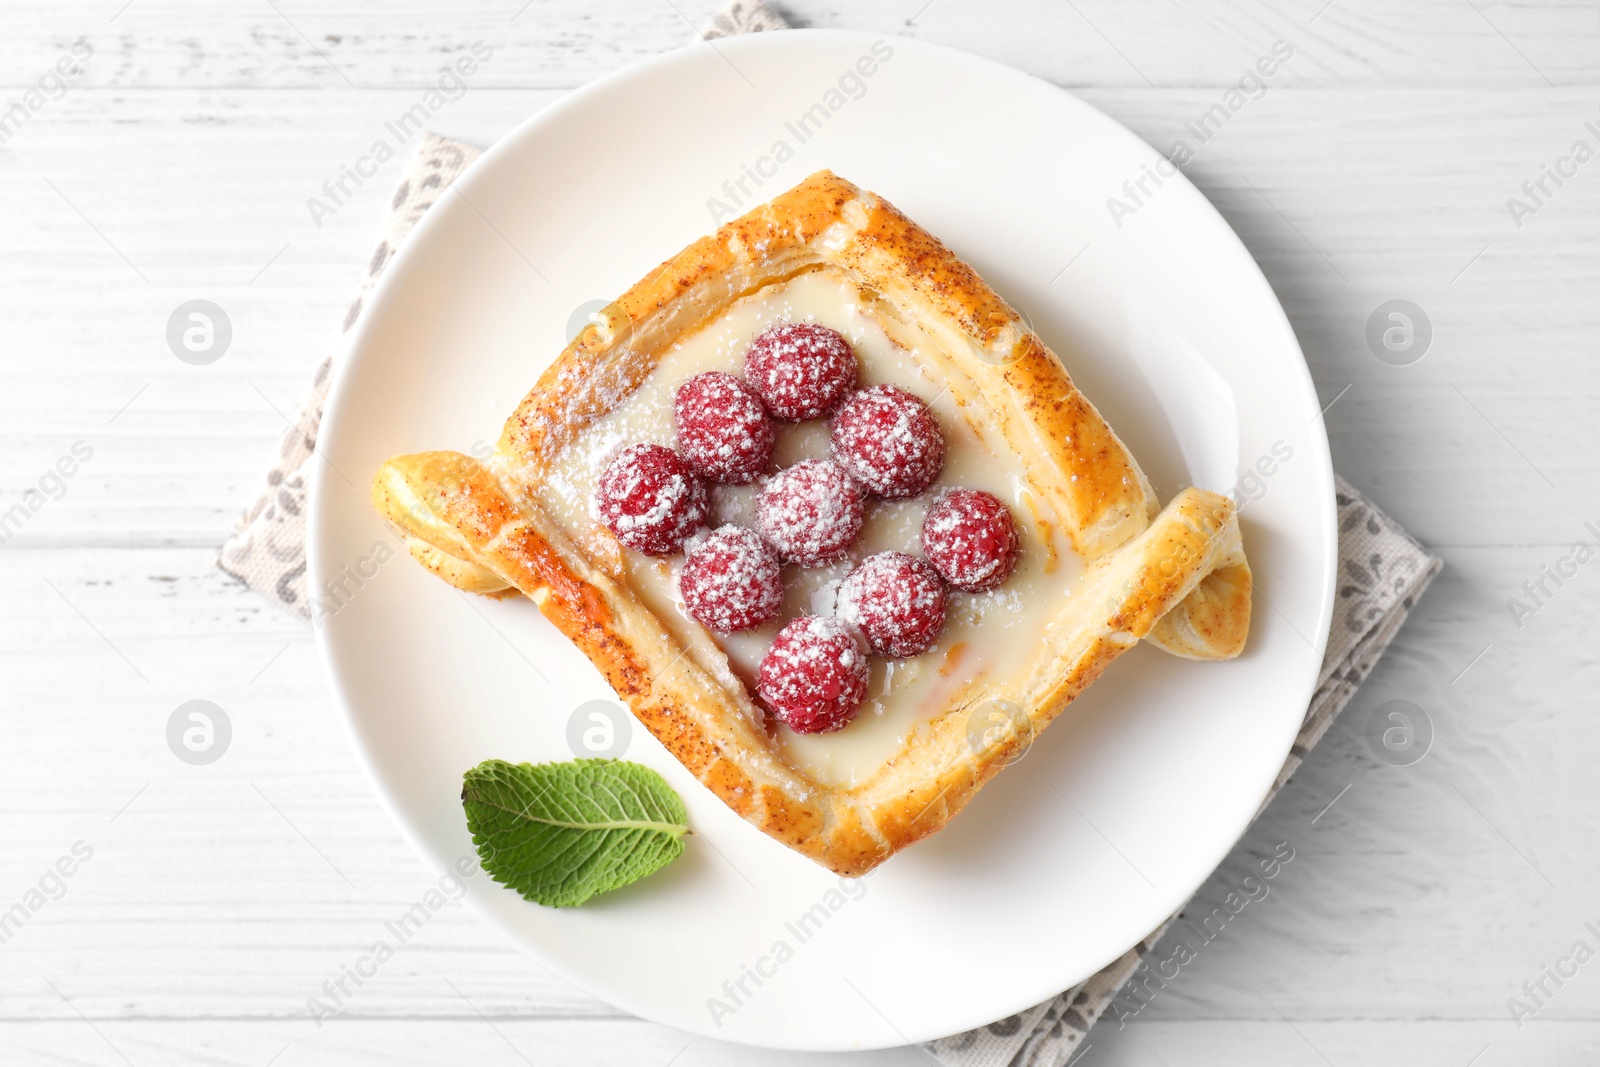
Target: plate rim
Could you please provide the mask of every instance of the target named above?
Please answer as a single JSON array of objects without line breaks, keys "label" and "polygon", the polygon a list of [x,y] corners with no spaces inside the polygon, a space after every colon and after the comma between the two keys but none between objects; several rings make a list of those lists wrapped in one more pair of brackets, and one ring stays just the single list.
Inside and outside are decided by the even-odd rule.
[{"label": "plate rim", "polygon": [[[1164,157],[1123,123],[1066,89],[1003,62],[951,46],[887,33],[823,28],[798,28],[695,42],[628,64],[572,91],[519,122],[484,151],[453,184],[469,187],[517,146],[594,96],[679,63],[697,63],[727,47],[737,51],[786,47],[791,41],[827,39],[867,44],[880,41],[1046,89],[1095,117],[1152,164]],[[983,1019],[930,1033],[897,1033],[884,1040],[768,1040],[719,1033],[694,1020],[664,1016],[622,989],[597,989],[499,918],[475,893],[466,893],[462,902],[539,964],[583,991],[640,1017],[701,1036],[766,1048],[803,1051],[844,1051],[899,1047],[960,1033],[994,1020]],[[361,315],[337,355],[317,437],[335,434],[354,368],[371,349],[370,335],[416,255],[434,230],[445,227],[455,212],[430,210],[422,216],[364,302]],[[361,732],[352,697],[340,675],[328,626],[314,627],[319,658],[338,709],[341,726],[371,786],[403,838],[432,866],[449,864],[408,820]],[[1321,563],[1319,618],[1314,631],[1315,664],[1306,671],[1300,704],[1310,706],[1326,647],[1334,609],[1338,555],[1336,487],[1325,423],[1317,420],[1309,442],[1316,453],[1309,464],[1322,505],[1321,528],[1328,549]],[[1302,347],[1275,289],[1246,244],[1208,197],[1179,169],[1176,176],[1195,196],[1239,254],[1269,296],[1276,326],[1293,351],[1292,370],[1299,376],[1304,399],[1320,407],[1320,400]],[[318,589],[325,572],[321,544],[327,531],[322,501],[330,463],[317,448],[309,482],[306,545],[308,591]],[[1234,851],[1255,820],[1283,763],[1281,757],[1262,781],[1257,800],[1221,840],[1227,841],[1193,886],[1179,892],[1177,901],[1162,913],[1175,914]],[[1015,1012],[1049,999],[1124,955],[1131,944],[1067,984],[1050,981],[1043,990],[1031,992]],[[1287,730],[1280,750],[1286,759],[1304,719]]]}]

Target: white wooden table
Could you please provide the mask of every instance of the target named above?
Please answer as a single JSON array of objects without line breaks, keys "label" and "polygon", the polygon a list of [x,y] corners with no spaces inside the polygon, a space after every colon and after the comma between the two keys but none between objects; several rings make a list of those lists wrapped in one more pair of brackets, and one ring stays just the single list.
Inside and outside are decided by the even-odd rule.
[{"label": "white wooden table", "polygon": [[[224,577],[213,562],[345,308],[398,163],[391,163],[318,228],[305,205],[475,39],[495,56],[431,127],[485,144],[576,85],[684,41],[716,0],[492,0],[348,5],[5,0],[0,6],[0,111],[24,102],[0,148],[0,512],[42,485],[46,498],[1,548],[0,913],[20,901],[31,914],[0,943],[0,1062],[29,1064],[810,1063],[816,1058],[752,1053],[635,1021],[541,970],[458,906],[447,909],[320,1029],[306,1008],[433,880],[378,806],[338,726],[308,630]],[[1517,1026],[1506,1003],[1581,940],[1600,951],[1597,775],[1600,564],[1581,568],[1518,625],[1506,603],[1599,523],[1600,161],[1589,161],[1534,203],[1522,190],[1584,139],[1596,150],[1600,10],[1590,0],[1295,0],[895,1],[845,4],[806,0],[785,7],[800,24],[870,29],[952,43],[1018,66],[1075,91],[1164,149],[1280,38],[1296,50],[1263,97],[1242,108],[1186,169],[1257,256],[1292,318],[1325,401],[1336,466],[1448,561],[1400,640],[1338,725],[1203,893],[1220,900],[1254,854],[1289,840],[1297,855],[1280,878],[1137,1017],[1097,1028],[1085,1064],[1591,1064],[1600,1045],[1600,962],[1587,962]],[[1363,738],[1368,713],[1394,697],[1423,706],[1437,733],[1430,756],[1410,768],[1378,763]],[[175,360],[163,336],[172,309],[200,296],[226,307],[236,334],[225,358],[202,368]],[[1392,297],[1421,304],[1436,329],[1427,357],[1409,367],[1381,363],[1364,342],[1368,314]],[[224,706],[235,733],[224,759],[200,768],[176,760],[164,740],[168,715],[194,697]],[[63,91],[26,95],[81,40],[93,50]],[[59,483],[46,473],[80,441],[93,453]],[[831,1063],[917,1063],[913,1050],[831,1059]],[[1516,223],[1506,201],[1515,194],[1538,209]]]}]

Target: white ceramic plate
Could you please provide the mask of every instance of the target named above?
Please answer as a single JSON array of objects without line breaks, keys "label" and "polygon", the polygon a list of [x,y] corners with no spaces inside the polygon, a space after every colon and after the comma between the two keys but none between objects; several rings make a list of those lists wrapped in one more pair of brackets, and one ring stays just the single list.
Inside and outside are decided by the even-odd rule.
[{"label": "white ceramic plate", "polygon": [[[575,308],[612,297],[713,225],[710,197],[743,209],[825,166],[886,197],[950,245],[1031,320],[1139,459],[1164,500],[1188,483],[1226,492],[1262,457],[1280,456],[1245,485],[1244,536],[1260,589],[1249,648],[1234,663],[1189,663],[1144,646],[1130,652],[944,831],[849,886],[740,821],[637,726],[626,756],[659,769],[686,800],[695,831],[684,857],[657,876],[573,910],[542,909],[477,875],[469,899],[546,965],[620,1008],[681,1029],[764,1046],[834,1050],[907,1044],[981,1025],[1043,1000],[1115,959],[1183,903],[1236,842],[1283,762],[1312,691],[1331,612],[1336,550],[1332,476],[1316,393],[1288,322],[1256,264],[1211,205],[1181,177],[1167,179],[1118,227],[1106,203],[1160,157],[1117,123],[1047,83],[955,50],[847,32],[797,31],[740,37],[661,56],[576,92],[506,137],[435,205],[391,266],[367,310],[326,411],[312,513],[309,572],[314,590],[395,539],[370,509],[364,487],[383,458],[412,450],[483,447],[565,341]],[[458,798],[462,773],[485,758],[538,761],[573,758],[565,737],[573,708],[611,694],[593,667],[526,602],[469,601],[398,552],[319,628],[334,689],[376,785],[407,834],[439,868],[473,852]],[[757,166],[768,173],[734,204],[727,186]],[[820,103],[826,114],[802,142],[796,120]],[[795,921],[808,912],[826,916],[802,940]]]}]

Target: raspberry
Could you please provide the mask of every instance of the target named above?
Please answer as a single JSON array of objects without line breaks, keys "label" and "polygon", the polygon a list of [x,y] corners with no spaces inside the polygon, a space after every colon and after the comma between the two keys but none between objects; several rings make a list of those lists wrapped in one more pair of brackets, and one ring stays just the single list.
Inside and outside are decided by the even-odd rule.
[{"label": "raspberry", "polygon": [[999,499],[989,493],[970,489],[953,489],[941,495],[929,509],[924,519],[921,536],[924,552],[945,580],[955,587],[972,592],[981,592],[995,589],[1008,578],[1017,560],[1020,544],[1009,510]]},{"label": "raspberry", "polygon": [[784,604],[780,560],[752,530],[729,524],[721,527],[689,549],[679,576],[679,588],[690,615],[712,630],[725,635],[752,628],[777,616]]},{"label": "raspberry", "polygon": [[678,388],[673,405],[678,447],[703,476],[717,482],[740,484],[749,483],[770,464],[776,433],[759,397],[746,383],[727,373],[712,371],[691,377]]},{"label": "raspberry", "polygon": [[675,552],[704,522],[709,508],[709,495],[703,481],[697,477],[688,461],[671,449],[658,444],[637,444],[621,449],[608,463],[597,482],[595,499],[600,519],[623,544],[646,555],[659,556]]},{"label": "raspberry", "polygon": [[823,460],[805,460],[778,473],[764,483],[756,502],[756,528],[785,560],[804,566],[819,566],[839,560],[860,532],[864,516],[864,502],[861,492],[838,464]]},{"label": "raspberry", "polygon": [[857,358],[848,341],[835,330],[809,323],[792,323],[768,329],[755,339],[745,353],[745,377],[770,411],[780,418],[797,421],[820,417],[833,409],[857,382]]},{"label": "raspberry", "polygon": [[925,404],[918,397],[890,385],[877,385],[856,393],[842,404],[832,418],[831,440],[833,457],[854,477],[879,496],[892,499],[913,496],[929,486],[941,474],[944,458],[944,444],[939,426]]},{"label": "raspberry", "polygon": [[935,643],[946,618],[946,589],[934,567],[923,559],[893,550],[869,556],[843,582],[838,595],[838,614],[842,619],[861,628],[875,652],[893,659],[919,655]]},{"label": "raspberry", "polygon": [[758,693],[778,718],[798,733],[830,732],[846,726],[854,717],[867,693],[869,655],[845,624],[832,617],[804,616],[792,620],[781,630],[760,664]]}]

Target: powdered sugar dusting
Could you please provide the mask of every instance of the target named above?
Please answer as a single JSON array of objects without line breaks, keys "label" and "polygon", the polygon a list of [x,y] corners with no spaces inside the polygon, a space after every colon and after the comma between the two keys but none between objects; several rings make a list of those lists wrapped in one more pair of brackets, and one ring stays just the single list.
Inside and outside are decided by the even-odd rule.
[{"label": "powdered sugar dusting", "polygon": [[709,502],[705,486],[682,457],[662,445],[641,444],[624,447],[609,461],[596,486],[595,505],[603,522],[623,544],[647,555],[658,556],[674,553],[705,520]]},{"label": "powdered sugar dusting", "polygon": [[841,559],[862,528],[865,504],[860,490],[837,463],[825,460],[807,460],[779,472],[764,483],[756,505],[757,528],[786,560],[805,566],[817,566]]},{"label": "powdered sugar dusting", "polygon": [[943,467],[945,447],[939,425],[919,397],[890,385],[876,385],[855,393],[844,402],[832,418],[832,454],[851,475],[877,494],[887,498],[912,497],[936,481]]},{"label": "powdered sugar dusting", "polygon": [[704,476],[718,482],[741,484],[750,482],[770,464],[775,441],[775,430],[758,395],[745,383],[729,373],[714,371],[695,375],[678,388],[673,405],[678,448]]},{"label": "powdered sugar dusting", "polygon": [[868,692],[868,656],[851,630],[838,618],[819,616],[800,616],[784,627],[761,662],[759,696],[783,722],[799,733],[833,732],[850,723]]},{"label": "powdered sugar dusting", "polygon": [[837,610],[840,618],[860,628],[876,653],[895,658],[914,656],[927,651],[936,641],[947,617],[945,584],[928,561],[901,552],[889,551],[871,555],[844,581],[839,591]]},{"label": "powdered sugar dusting", "polygon": [[690,547],[679,574],[679,585],[687,610],[699,622],[721,635],[750,629],[778,616],[784,602],[780,561],[754,531],[727,524]]},{"label": "powdered sugar dusting", "polygon": [[854,386],[858,377],[857,357],[849,342],[837,331],[811,323],[792,323],[767,330],[754,340],[745,354],[745,376],[767,407],[778,417],[795,421],[816,418],[829,412]]},{"label": "powdered sugar dusting", "polygon": [[922,543],[930,561],[949,584],[971,592],[981,592],[995,589],[1008,578],[1016,563],[1020,546],[1012,516],[1004,504],[993,495],[982,491],[959,488],[942,493],[929,510],[923,524]]}]

